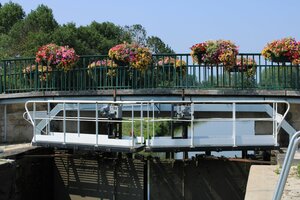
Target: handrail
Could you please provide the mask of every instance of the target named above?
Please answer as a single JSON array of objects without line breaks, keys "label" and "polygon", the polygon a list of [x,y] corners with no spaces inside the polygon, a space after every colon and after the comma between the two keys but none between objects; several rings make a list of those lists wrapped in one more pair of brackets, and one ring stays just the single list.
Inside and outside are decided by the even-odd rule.
[{"label": "handrail", "polygon": [[[52,66],[50,68],[38,66],[34,58],[25,58],[5,59],[0,61],[0,93],[18,93],[36,91],[74,91],[99,90],[116,89],[120,90],[127,89],[154,89],[158,88],[181,89],[215,89],[219,90],[226,89],[272,90],[282,89],[287,90],[296,90],[300,89],[300,72],[299,65],[294,65],[291,63],[281,63],[267,61],[260,53],[240,53],[237,58],[244,58],[241,63],[237,66],[226,67],[221,64],[195,63],[189,53],[182,53],[178,54],[152,54],[153,61],[143,72],[129,67],[112,67],[107,64],[97,61],[109,59],[107,55],[82,55],[72,70],[65,72]],[[255,64],[251,62],[254,60]]]},{"label": "handrail", "polygon": [[[273,137],[274,145],[277,146],[277,135],[282,121],[287,114],[290,108],[288,101],[276,100],[221,100],[209,101],[205,100],[191,101],[152,101],[154,100],[146,101],[108,101],[86,100],[52,100],[36,101],[32,100],[25,103],[25,108],[28,120],[31,122],[34,128],[34,135],[39,134],[43,128],[47,126],[47,123],[53,120],[63,121],[64,133],[66,135],[65,125],[66,121],[83,121],[81,122],[88,121],[96,122],[96,128],[95,133],[98,133],[98,122],[108,122],[131,123],[131,130],[130,134],[132,141],[132,148],[134,145],[134,123],[140,120],[140,134],[142,139],[144,135],[143,126],[143,120],[147,127],[147,139],[150,140],[149,123],[153,123],[152,129],[153,133],[151,137],[155,139],[155,123],[164,121],[181,122],[189,122],[191,127],[191,134],[188,138],[190,146],[194,147],[194,123],[200,120],[205,122],[216,121],[215,118],[194,118],[194,114],[196,106],[201,104],[227,104],[232,106],[228,107],[228,112],[232,112],[232,118],[217,119],[217,121],[232,122],[232,139],[234,147],[238,146],[236,139],[237,139],[236,128],[236,122],[243,121],[273,121]],[[277,107],[279,103],[287,105],[283,116],[279,119],[272,116],[272,118],[244,118],[236,117],[236,113],[239,112],[236,107],[240,104],[244,106],[248,104],[262,104],[267,106],[273,104],[272,110],[277,114]],[[190,119],[186,118],[164,118],[156,117],[157,109],[165,103],[164,111],[173,112],[173,110],[167,105],[186,105],[190,106]],[[123,118],[124,119],[118,118],[102,117],[98,116],[98,111],[106,111],[108,105],[117,105],[123,107],[123,111],[131,112],[131,117]],[[48,111],[48,115],[37,116],[35,112],[41,109],[34,109],[38,103],[47,104],[47,108],[52,103],[64,106],[54,107],[56,108],[55,114]],[[82,108],[87,111],[94,111],[97,116],[85,117],[81,116],[78,111]],[[77,110],[77,116],[66,116],[65,112],[69,110]],[[135,110],[141,113],[140,117],[135,117],[134,114]],[[34,112],[29,112],[29,104],[33,105]],[[55,115],[63,110],[63,116],[57,116]],[[147,118],[144,119],[143,112],[147,112]],[[146,147],[151,147],[150,143],[146,141]],[[80,129],[79,127],[76,133],[80,134]],[[95,145],[99,145],[97,141]],[[39,120],[45,120],[43,121],[37,121]],[[201,109],[196,111],[201,111]]]},{"label": "handrail", "polygon": [[299,143],[300,143],[300,131],[299,131],[295,133],[291,139],[287,150],[282,168],[277,184],[275,188],[274,197],[273,195],[273,200],[280,200],[282,196],[284,189],[288,176],[292,162],[292,158],[293,159],[297,148]]}]

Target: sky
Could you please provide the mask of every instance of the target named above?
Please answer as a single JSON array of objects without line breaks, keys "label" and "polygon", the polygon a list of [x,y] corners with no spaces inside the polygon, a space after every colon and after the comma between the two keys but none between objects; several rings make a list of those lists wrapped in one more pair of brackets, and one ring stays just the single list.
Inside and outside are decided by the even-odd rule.
[{"label": "sky", "polygon": [[[208,40],[223,39],[230,40],[239,46],[240,52],[247,53],[253,53],[260,52],[267,42],[285,37],[293,37],[300,41],[300,0],[150,0],[146,1],[140,0],[63,0],[12,0],[12,2],[20,4],[27,14],[32,10],[36,9],[38,5],[42,4],[46,5],[52,9],[55,18],[61,25],[72,21],[78,26],[90,24],[92,21],[103,22],[109,21],[121,26],[139,24],[145,27],[148,35],[158,36],[167,44],[178,53],[189,53],[191,45]],[[3,5],[10,0],[0,0]]]}]

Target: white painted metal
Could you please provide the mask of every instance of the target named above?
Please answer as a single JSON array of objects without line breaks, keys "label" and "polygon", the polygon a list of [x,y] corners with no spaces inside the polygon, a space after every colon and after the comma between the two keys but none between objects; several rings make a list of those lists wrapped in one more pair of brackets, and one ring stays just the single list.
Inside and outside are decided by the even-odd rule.
[{"label": "white painted metal", "polygon": [[233,128],[232,126],[233,141],[233,146],[235,147],[237,146],[236,139],[236,103],[233,103],[232,106],[232,120]]},{"label": "white painted metal", "polygon": [[95,127],[96,131],[95,129],[96,134],[95,132],[96,138],[96,147],[98,147],[98,137],[99,139],[98,135],[99,131],[98,133],[98,103],[96,103],[95,106],[96,106],[95,109],[96,113],[95,111],[96,114],[95,118],[96,116],[96,129]]},{"label": "white painted metal", "polygon": [[194,146],[194,103],[191,103],[191,148],[195,147]]},{"label": "white painted metal", "polygon": [[[280,123],[281,127],[290,135],[290,138],[292,138],[292,136],[296,131],[284,118],[286,117],[279,114],[277,114],[276,120]],[[266,113],[270,116],[274,115],[271,113],[273,113],[273,109],[270,105],[266,105],[265,107]],[[287,107],[288,111],[290,108],[290,104],[287,104],[288,108]]]},{"label": "white painted metal", "polygon": [[275,200],[280,200],[282,196],[284,189],[288,176],[292,162],[293,159],[295,155],[296,149],[298,149],[298,146],[300,142],[300,130],[293,135],[293,136],[290,141],[290,143],[287,150],[281,172],[277,183],[274,191],[274,195],[272,199]]},{"label": "white painted metal", "polygon": [[[89,100],[85,101],[63,100],[50,100],[46,101],[30,101],[26,102],[25,107],[28,117],[34,127],[34,142],[55,142],[65,144],[71,143],[74,144],[105,145],[124,145],[130,148],[134,148],[138,144],[144,143],[143,122],[147,123],[147,138],[145,143],[147,147],[189,147],[222,146],[229,146],[233,147],[240,146],[246,146],[277,145],[277,135],[283,121],[290,107],[288,102],[282,101],[234,100],[216,101],[93,101]],[[159,137],[155,135],[155,128],[157,123],[162,121],[184,122],[188,123],[188,139],[173,139],[169,136]],[[121,139],[110,139],[98,134],[99,132],[98,122],[112,122],[131,123],[131,132],[128,138],[124,137]],[[165,118],[159,117],[159,112],[171,112],[172,105],[184,105],[190,107],[190,119],[182,118]],[[120,105],[123,111],[131,112],[131,117],[120,119],[114,119],[103,117],[99,117],[99,112],[104,112],[108,105]],[[254,123],[257,121],[269,121],[273,122],[273,132],[268,135],[255,135],[254,130]],[[194,112],[218,112],[218,108],[219,110],[232,112],[232,117],[224,118],[195,118]],[[80,122],[89,121],[96,122],[95,134],[86,134],[80,133]],[[237,112],[254,112],[257,110],[264,112],[272,116],[269,118],[264,117],[240,118],[237,117]],[[51,132],[49,124],[51,120],[63,121],[63,133]],[[50,104],[56,105],[52,110],[42,114],[41,110],[36,110],[36,104],[47,104],[49,109]],[[68,132],[66,125],[67,121],[72,121],[77,122],[77,129],[76,134]],[[277,113],[278,104],[286,104],[287,109],[284,114]],[[79,113],[84,111],[91,111],[95,112],[94,117],[84,117]],[[134,132],[134,125],[138,120],[141,126],[135,131],[140,131],[140,134]],[[77,116],[73,117],[67,115],[66,111],[77,111]],[[28,104],[33,104],[33,111],[28,110]],[[135,117],[134,112],[140,111],[140,117]],[[42,135],[43,130],[48,124],[48,130]],[[147,114],[147,119],[142,115],[145,110]],[[62,111],[63,116],[56,116]],[[152,128],[152,133],[150,139],[150,129]],[[152,127],[150,128],[150,123],[152,123]],[[118,115],[123,116],[120,112]],[[273,104],[272,108],[269,104]]]},{"label": "white painted metal", "polygon": [[[34,134],[33,132],[34,136],[34,140],[36,143],[36,104],[37,103],[33,102],[33,126]],[[30,116],[29,112],[28,114],[27,112],[28,116]],[[31,117],[30,118],[31,120]]]}]

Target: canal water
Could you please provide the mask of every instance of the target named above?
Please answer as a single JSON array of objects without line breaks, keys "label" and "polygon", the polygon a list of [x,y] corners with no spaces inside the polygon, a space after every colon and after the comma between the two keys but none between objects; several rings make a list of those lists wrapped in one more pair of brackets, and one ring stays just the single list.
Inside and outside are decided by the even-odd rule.
[{"label": "canal water", "polygon": [[240,200],[244,199],[248,175],[251,163],[229,161],[225,159],[203,158],[197,158],[186,160],[163,159],[139,155],[108,153],[57,151],[49,149],[38,149],[26,154],[23,154],[13,158],[16,162],[0,165],[0,175],[1,179],[0,190],[0,200],[21,200],[25,199],[36,200],[87,200],[97,199],[101,200],[110,199],[131,200],[148,199],[159,200],[206,199],[211,199],[222,200],[220,199]]}]

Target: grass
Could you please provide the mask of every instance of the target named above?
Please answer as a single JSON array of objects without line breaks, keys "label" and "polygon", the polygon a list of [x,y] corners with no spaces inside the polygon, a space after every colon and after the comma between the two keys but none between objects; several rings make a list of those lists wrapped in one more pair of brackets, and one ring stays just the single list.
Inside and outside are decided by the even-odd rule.
[{"label": "grass", "polygon": [[[163,122],[155,122],[154,133],[155,131],[155,136],[164,136],[171,135],[170,132],[171,131],[170,126],[170,122],[166,121],[161,121]],[[122,123],[122,130],[123,136],[131,136],[131,132],[132,132],[131,128],[132,124],[130,122],[128,123]],[[135,136],[140,136],[141,128],[141,122],[139,121],[135,121],[133,127],[134,132]],[[147,137],[147,121],[146,123],[144,120],[142,130],[143,128],[144,137]],[[149,122],[149,135],[151,138],[153,131],[153,123],[151,122]],[[126,119],[129,120],[131,119]],[[147,119],[146,117],[145,119]]]},{"label": "grass", "polygon": [[297,166],[297,175],[300,179],[300,162]]},{"label": "grass", "polygon": [[278,166],[274,171],[275,174],[279,175],[281,170],[281,167]]}]

